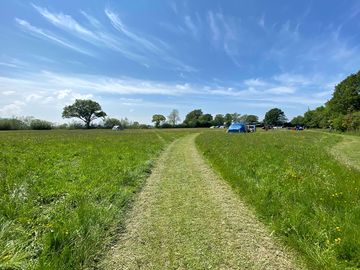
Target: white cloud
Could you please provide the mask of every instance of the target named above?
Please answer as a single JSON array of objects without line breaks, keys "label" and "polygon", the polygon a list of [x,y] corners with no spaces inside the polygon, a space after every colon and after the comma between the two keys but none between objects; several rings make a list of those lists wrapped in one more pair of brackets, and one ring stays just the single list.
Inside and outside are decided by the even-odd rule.
[{"label": "white cloud", "polygon": [[0,115],[4,117],[9,117],[13,116],[18,115],[22,112],[22,109],[25,104],[24,102],[16,100],[16,101],[13,102],[2,107],[2,109],[0,106]]},{"label": "white cloud", "polygon": [[16,93],[15,91],[2,91],[1,93],[6,96],[12,95]]},{"label": "white cloud", "polygon": [[43,30],[32,25],[28,22],[24,20],[16,18],[14,19],[17,23],[22,29],[35,36],[44,39],[49,40],[62,46],[87,55],[94,56],[94,54],[71,43],[67,41],[56,36],[50,32]]},{"label": "white cloud", "polygon": [[278,87],[274,87],[267,90],[268,93],[277,94],[290,94],[295,93],[295,89],[291,87],[284,86],[280,86]]},{"label": "white cloud", "polygon": [[45,8],[40,7],[33,4],[32,4],[35,9],[44,17],[50,22],[56,26],[57,26],[66,30],[69,30],[77,34],[83,35],[91,37],[95,37],[93,33],[82,26],[70,16],[62,13],[52,13],[50,12]]}]

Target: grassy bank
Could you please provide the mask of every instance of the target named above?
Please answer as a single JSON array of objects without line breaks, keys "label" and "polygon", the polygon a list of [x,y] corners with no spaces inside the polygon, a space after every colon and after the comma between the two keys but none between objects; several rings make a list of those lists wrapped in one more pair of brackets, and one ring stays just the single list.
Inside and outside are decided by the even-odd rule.
[{"label": "grassy bank", "polygon": [[151,162],[168,142],[186,133],[181,131],[123,131],[119,132],[90,130],[92,131],[39,131],[0,132],[0,269],[85,269],[95,265],[99,256],[111,239],[111,236],[123,220],[124,209],[132,195],[138,190],[146,175],[150,172]]},{"label": "grassy bank", "polygon": [[330,151],[332,147],[341,141],[341,137],[328,134],[312,132],[292,132],[274,132],[232,135],[216,132],[205,132],[197,138],[198,147],[216,170],[220,173],[248,204],[253,206],[259,215],[271,228],[278,235],[288,244],[304,254],[312,268],[323,269],[355,269],[360,267],[360,172],[347,166],[334,158]]}]

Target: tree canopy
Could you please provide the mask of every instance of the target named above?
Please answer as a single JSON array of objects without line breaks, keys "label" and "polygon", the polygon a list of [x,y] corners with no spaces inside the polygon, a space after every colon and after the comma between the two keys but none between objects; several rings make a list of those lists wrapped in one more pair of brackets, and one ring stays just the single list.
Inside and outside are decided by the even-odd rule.
[{"label": "tree canopy", "polygon": [[287,120],[285,114],[281,109],[277,108],[274,108],[270,110],[265,114],[264,123],[270,125],[283,125],[286,121]]},{"label": "tree canopy", "polygon": [[152,122],[156,123],[155,124],[155,128],[156,127],[158,128],[162,122],[166,121],[166,119],[164,115],[158,114],[156,114],[152,116]]},{"label": "tree canopy", "polygon": [[67,106],[64,107],[62,115],[63,118],[77,118],[83,121],[84,121],[86,128],[90,128],[90,125],[92,121],[98,118],[103,118],[107,115],[106,114],[102,109],[100,105],[96,102],[91,100],[86,100],[76,99],[74,103],[74,104]]}]

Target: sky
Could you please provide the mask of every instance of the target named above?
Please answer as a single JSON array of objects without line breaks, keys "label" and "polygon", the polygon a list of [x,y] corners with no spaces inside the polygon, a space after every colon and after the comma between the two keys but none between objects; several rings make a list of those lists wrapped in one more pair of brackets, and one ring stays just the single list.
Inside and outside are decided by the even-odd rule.
[{"label": "sky", "polygon": [[123,118],[150,124],[153,113],[167,115],[174,109],[179,110],[182,121],[192,109],[201,109],[205,113],[217,114],[234,113],[258,115],[261,120],[267,111],[275,107],[281,108],[289,119],[324,104],[331,96],[335,86],[346,77],[360,69],[360,0],[229,0],[225,1],[201,0],[159,0],[87,1],[73,0],[51,1],[0,0],[0,117],[31,116],[59,123],[70,121],[61,118],[63,107],[72,103],[77,99],[91,99],[97,101],[110,117]]}]

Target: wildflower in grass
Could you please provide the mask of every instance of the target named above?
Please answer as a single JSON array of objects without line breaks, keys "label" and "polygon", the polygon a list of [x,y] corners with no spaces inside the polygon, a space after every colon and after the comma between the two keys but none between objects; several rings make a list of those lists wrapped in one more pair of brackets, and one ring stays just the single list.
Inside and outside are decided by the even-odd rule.
[{"label": "wildflower in grass", "polygon": [[341,228],[337,226],[336,229],[337,231],[341,231]]},{"label": "wildflower in grass", "polygon": [[340,244],[341,240],[341,238],[339,237],[335,239],[335,243]]}]

